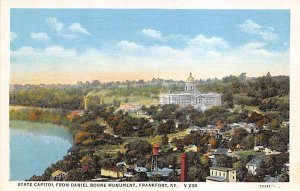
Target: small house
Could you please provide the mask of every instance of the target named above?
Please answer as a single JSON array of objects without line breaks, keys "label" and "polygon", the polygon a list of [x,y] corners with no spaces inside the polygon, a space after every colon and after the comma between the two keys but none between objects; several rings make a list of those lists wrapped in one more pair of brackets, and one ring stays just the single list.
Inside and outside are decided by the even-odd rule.
[{"label": "small house", "polygon": [[256,170],[258,169],[261,164],[263,160],[263,156],[262,155],[258,155],[256,156],[246,164],[246,167],[251,174],[255,175],[257,174]]},{"label": "small house", "polygon": [[101,176],[108,177],[116,178],[120,178],[124,177],[124,173],[122,169],[112,165],[106,165],[108,166],[103,166],[101,169]]},{"label": "small house", "polygon": [[189,134],[191,134],[193,132],[200,131],[201,128],[195,125],[191,125],[193,126],[189,126],[186,130],[186,133]]},{"label": "small house", "polygon": [[232,152],[230,149],[226,148],[219,148],[212,154],[217,155],[225,155],[229,156]]},{"label": "small house", "polygon": [[136,167],[134,170],[134,171],[139,173],[140,172],[147,172],[148,171],[147,168],[143,167]]},{"label": "small house", "polygon": [[198,147],[195,145],[189,145],[184,147],[185,151],[185,152],[189,152],[189,151],[193,152],[197,152],[198,151]]},{"label": "small house", "polygon": [[54,171],[51,175],[50,180],[53,181],[64,181],[66,176],[66,173],[62,171],[58,170]]}]

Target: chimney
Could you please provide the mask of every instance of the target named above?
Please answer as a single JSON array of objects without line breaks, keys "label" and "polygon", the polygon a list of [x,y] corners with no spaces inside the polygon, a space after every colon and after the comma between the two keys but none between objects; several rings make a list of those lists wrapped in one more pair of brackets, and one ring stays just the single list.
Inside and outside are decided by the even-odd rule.
[{"label": "chimney", "polygon": [[182,153],[181,156],[181,169],[180,182],[185,182],[187,179],[187,169],[188,171],[187,166],[187,159],[188,161],[187,157],[187,153]]}]

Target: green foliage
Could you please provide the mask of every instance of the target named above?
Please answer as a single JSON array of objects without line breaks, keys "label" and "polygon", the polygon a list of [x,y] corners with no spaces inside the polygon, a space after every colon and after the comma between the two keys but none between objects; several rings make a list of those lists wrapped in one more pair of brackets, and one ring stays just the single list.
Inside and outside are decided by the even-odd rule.
[{"label": "green foliage", "polygon": [[131,178],[131,181],[138,182],[142,182],[150,180],[149,179],[146,173],[144,172],[140,172],[142,173],[138,173]]},{"label": "green foliage", "polygon": [[284,152],[282,151],[286,151],[290,148],[288,147],[289,141],[289,128],[287,127],[281,127],[270,139],[269,138],[270,148],[274,150]]},{"label": "green foliage", "polygon": [[201,182],[205,182],[206,180],[206,178],[209,174],[209,168],[211,165],[209,158],[203,158],[203,160],[200,159],[204,156],[198,154],[198,153],[189,152],[188,155],[188,169],[189,167],[188,174],[188,180],[186,181]]},{"label": "green foliage", "polygon": [[230,146],[233,150],[238,144],[241,144],[243,139],[247,137],[248,134],[246,130],[242,128],[238,128],[234,130],[232,137],[230,141]]},{"label": "green foliage", "polygon": [[80,108],[83,100],[83,93],[81,90],[77,89],[65,89],[48,88],[34,87],[30,89],[22,89],[10,92],[10,97],[9,95],[11,105],[16,105],[31,106],[47,108],[57,108],[68,109],[72,110]]},{"label": "green foliage", "polygon": [[216,160],[217,166],[226,167],[231,168],[233,166],[233,162],[231,157],[230,156],[222,155],[218,155],[220,156],[216,156]]},{"label": "green foliage", "polygon": [[9,112],[10,120],[22,120],[26,121],[39,122],[57,124],[66,126],[70,126],[70,122],[67,118],[67,113],[66,111],[57,109],[58,110],[51,110],[32,108],[34,109],[29,108],[27,109],[23,108],[25,109],[11,109]]}]

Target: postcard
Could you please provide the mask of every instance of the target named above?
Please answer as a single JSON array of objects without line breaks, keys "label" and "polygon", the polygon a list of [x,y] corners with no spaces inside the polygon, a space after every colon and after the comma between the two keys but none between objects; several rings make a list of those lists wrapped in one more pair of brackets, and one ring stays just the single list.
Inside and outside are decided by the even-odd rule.
[{"label": "postcard", "polygon": [[155,1],[142,2],[134,0],[127,0],[120,2],[110,2],[99,0],[87,2],[79,1],[34,1],[24,2],[3,0],[1,4],[1,163],[1,190],[196,190],[204,189],[239,190],[300,190],[300,176],[299,109],[300,59],[299,50],[299,1],[230,1],[190,2],[169,0],[162,3]]}]

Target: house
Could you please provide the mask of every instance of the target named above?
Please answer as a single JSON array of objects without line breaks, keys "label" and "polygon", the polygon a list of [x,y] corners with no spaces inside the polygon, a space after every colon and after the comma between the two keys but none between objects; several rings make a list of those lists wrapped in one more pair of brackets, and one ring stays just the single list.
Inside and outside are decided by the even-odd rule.
[{"label": "house", "polygon": [[236,170],[232,169],[234,168],[220,167],[210,167],[210,174],[207,178],[206,176],[206,182],[237,182],[236,177]]},{"label": "house", "polygon": [[157,171],[146,172],[146,173],[148,177],[152,177],[154,175],[159,174],[165,177],[169,176],[170,173],[173,172],[173,169],[172,169],[165,167],[163,169],[159,169],[159,167]]},{"label": "house", "polygon": [[200,131],[201,128],[195,125],[191,125],[193,126],[189,126],[186,130],[186,133],[189,134],[191,134],[193,132]]},{"label": "house", "polygon": [[259,167],[264,159],[263,155],[258,155],[256,156],[246,164],[246,167],[251,174],[256,175],[257,173],[256,171]]},{"label": "house", "polygon": [[286,127],[289,126],[290,122],[289,124],[289,121],[284,121],[283,120],[282,125]]},{"label": "house", "polygon": [[117,166],[109,165],[105,166],[103,166],[100,171],[101,175],[101,176],[108,177],[116,178],[120,178],[124,177],[124,173],[122,169],[123,168],[118,168]]},{"label": "house", "polygon": [[255,146],[254,149],[254,151],[263,151],[264,150],[264,146]]},{"label": "house", "polygon": [[126,166],[125,164],[127,171],[129,171],[133,172],[134,170],[137,166],[137,164],[126,163]]},{"label": "house", "polygon": [[232,154],[232,151],[230,149],[226,148],[219,148],[212,154],[217,155],[227,155],[228,156]]},{"label": "house", "polygon": [[217,122],[215,125],[214,130],[215,128],[216,133],[219,133],[224,130],[222,129],[225,129],[225,124],[221,122]]},{"label": "house", "polygon": [[285,172],[289,173],[290,163],[286,163],[282,166],[284,167],[280,170],[283,172]]},{"label": "house", "polygon": [[142,106],[138,103],[128,103],[120,105],[120,107],[116,110],[119,111],[120,111],[120,110],[125,112],[132,113],[138,113],[141,109]]},{"label": "house", "polygon": [[193,152],[197,152],[198,151],[198,147],[195,145],[189,145],[184,147],[185,151],[185,152],[189,152],[189,151]]},{"label": "house", "polygon": [[50,180],[53,181],[64,181],[66,176],[66,173],[62,171],[58,170],[54,171],[51,175]]},{"label": "house", "polygon": [[77,116],[83,116],[84,112],[79,110],[74,110],[76,111],[73,111],[67,115],[67,119],[70,121],[71,121]]},{"label": "house", "polygon": [[236,153],[231,151],[231,149],[225,148],[219,148],[213,153],[213,157],[211,158],[215,158],[217,156],[224,155],[232,157],[236,157],[239,158],[239,157]]},{"label": "house", "polygon": [[279,176],[275,177],[269,176],[271,175],[266,175],[264,179],[264,182],[279,182],[280,177]]},{"label": "house", "polygon": [[280,152],[274,151],[268,148],[266,148],[262,151],[267,155],[274,155],[282,153]]},{"label": "house", "polygon": [[146,172],[149,170],[147,168],[143,167],[137,167],[133,170],[136,172]]}]

